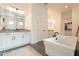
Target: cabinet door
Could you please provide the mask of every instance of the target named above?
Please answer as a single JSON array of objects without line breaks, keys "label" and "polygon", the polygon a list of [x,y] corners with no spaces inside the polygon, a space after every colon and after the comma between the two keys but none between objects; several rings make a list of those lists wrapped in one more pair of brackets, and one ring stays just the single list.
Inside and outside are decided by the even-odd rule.
[{"label": "cabinet door", "polygon": [[5,46],[5,42],[3,41],[5,41],[4,36],[4,34],[2,33],[0,33],[0,51],[2,51],[3,50]]},{"label": "cabinet door", "polygon": [[19,32],[15,33],[15,41],[17,41],[13,43],[18,46],[18,45],[22,45],[30,43],[29,42],[29,40],[27,40],[27,34],[24,33],[26,32]]},{"label": "cabinet door", "polygon": [[15,43],[13,43],[16,47],[21,45],[22,41],[21,41],[23,38],[22,34],[18,32],[14,33],[13,34],[13,42]]},{"label": "cabinet door", "polygon": [[12,33],[5,33],[4,40],[4,46],[5,44],[4,48],[5,50],[8,49],[12,48],[13,44],[14,46],[12,38]]},{"label": "cabinet door", "polygon": [[25,32],[21,33],[22,37],[21,42],[24,44],[29,44],[30,42],[30,32]]},{"label": "cabinet door", "polygon": [[29,35],[29,33],[27,32],[23,32],[22,34],[22,38],[24,39],[21,39],[22,43],[27,44],[28,44],[30,40]]},{"label": "cabinet door", "polygon": [[[30,43],[31,39],[31,32],[26,32],[25,34],[26,42],[29,43]],[[27,35],[27,39],[26,37]]]},{"label": "cabinet door", "polygon": [[12,36],[11,33],[1,33],[0,36],[0,50],[4,50],[9,49],[11,48],[13,44],[12,40]]}]

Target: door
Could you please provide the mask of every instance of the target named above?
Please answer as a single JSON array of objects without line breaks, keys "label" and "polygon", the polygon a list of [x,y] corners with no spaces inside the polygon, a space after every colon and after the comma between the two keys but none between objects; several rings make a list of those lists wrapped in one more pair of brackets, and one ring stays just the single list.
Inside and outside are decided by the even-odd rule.
[{"label": "door", "polygon": [[12,47],[14,44],[13,45],[13,40],[12,33],[5,33],[4,36],[4,43],[3,41],[4,45],[4,50],[12,48]]},{"label": "door", "polygon": [[5,45],[5,39],[4,35],[5,37],[4,33],[0,33],[0,51],[2,51],[4,49]]},{"label": "door", "polygon": [[0,51],[6,50],[12,48],[13,48],[14,44],[13,43],[13,38],[12,33],[1,33],[0,36]]},{"label": "door", "polygon": [[22,38],[24,39],[20,40],[24,43],[22,44],[29,44],[30,42],[30,33],[28,32],[23,32],[22,34]]},{"label": "door", "polygon": [[17,48],[17,46],[21,46],[23,43],[23,38],[24,38],[22,33],[18,32],[14,32],[16,33],[13,33],[13,37],[14,43],[13,43]]},{"label": "door", "polygon": [[15,35],[15,40],[14,44],[17,46],[22,46],[20,45],[28,44],[30,40],[28,39],[26,38],[28,38],[28,34],[24,32],[16,32]]}]

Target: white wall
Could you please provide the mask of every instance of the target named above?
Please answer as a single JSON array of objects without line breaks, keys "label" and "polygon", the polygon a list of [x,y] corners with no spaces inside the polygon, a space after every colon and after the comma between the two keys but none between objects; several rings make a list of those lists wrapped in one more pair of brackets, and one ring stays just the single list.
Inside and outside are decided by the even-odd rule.
[{"label": "white wall", "polygon": [[[61,28],[62,24],[61,26],[62,15],[61,14],[62,10],[58,9],[60,8],[56,6],[55,8],[55,6],[51,6],[51,8],[49,5],[48,14],[48,18],[49,20],[53,20],[55,22],[56,30],[54,31],[58,31],[60,34],[62,31],[62,26]],[[78,5],[73,7],[72,8],[72,35],[75,36],[76,34],[79,23],[79,6]],[[62,8],[64,12],[64,10],[66,9]]]},{"label": "white wall", "polygon": [[[48,18],[49,20],[53,20],[53,21],[55,24],[55,29],[56,27],[55,31],[59,32],[61,35],[61,11],[57,8],[53,7],[55,6],[50,7],[49,5],[48,9],[49,7],[48,12]],[[53,30],[53,29],[52,28],[52,30]]]},{"label": "white wall", "polygon": [[74,7],[76,8],[72,8],[72,35],[75,36],[76,36],[77,30],[79,23],[79,7]]},{"label": "white wall", "polygon": [[47,7],[48,9],[47,5],[45,5],[41,3],[37,4],[32,4],[32,28],[31,33],[32,31],[31,36],[31,44],[36,43],[40,41],[43,41],[41,40],[48,37],[48,12],[46,11],[48,11]]}]

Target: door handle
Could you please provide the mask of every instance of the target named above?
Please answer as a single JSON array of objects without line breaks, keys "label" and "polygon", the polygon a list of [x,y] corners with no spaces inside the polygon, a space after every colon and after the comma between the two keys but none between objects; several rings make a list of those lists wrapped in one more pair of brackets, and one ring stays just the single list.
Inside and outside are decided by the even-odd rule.
[{"label": "door handle", "polygon": [[13,41],[13,37],[12,35],[12,39]]},{"label": "door handle", "polygon": [[12,40],[15,40],[15,36],[12,36]]}]

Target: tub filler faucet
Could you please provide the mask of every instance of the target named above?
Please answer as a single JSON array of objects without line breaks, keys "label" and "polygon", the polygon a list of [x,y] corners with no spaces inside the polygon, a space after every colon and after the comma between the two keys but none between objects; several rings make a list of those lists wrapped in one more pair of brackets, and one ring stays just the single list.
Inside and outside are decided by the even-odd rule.
[{"label": "tub filler faucet", "polygon": [[54,37],[55,37],[60,34],[57,32],[55,32],[53,36]]},{"label": "tub filler faucet", "polygon": [[54,38],[55,36],[57,41],[57,37],[56,36],[60,34],[57,32],[55,32],[53,36]]}]

